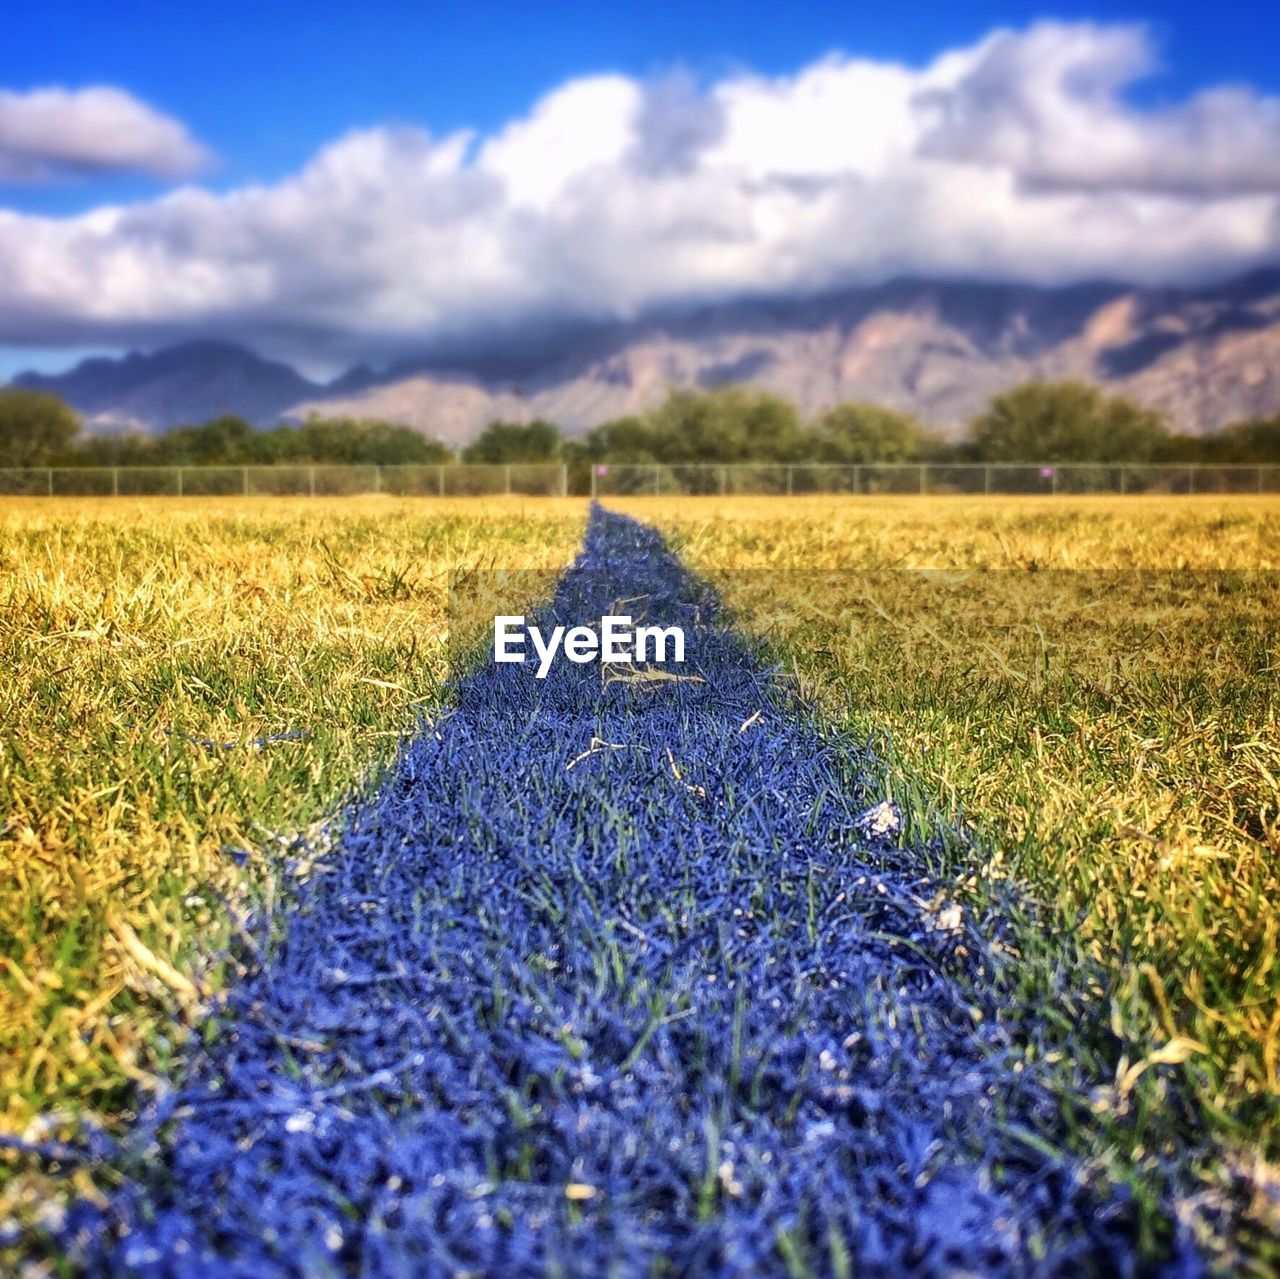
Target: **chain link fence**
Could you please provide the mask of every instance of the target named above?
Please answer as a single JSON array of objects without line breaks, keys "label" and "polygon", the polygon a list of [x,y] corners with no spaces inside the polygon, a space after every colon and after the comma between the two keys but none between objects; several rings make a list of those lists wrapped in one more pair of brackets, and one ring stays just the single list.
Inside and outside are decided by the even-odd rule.
[{"label": "chain link fence", "polygon": [[448,497],[494,495],[565,496],[569,491],[568,468],[562,464],[496,465],[330,465],[87,467],[0,469],[0,494],[28,496],[322,496],[376,494]]},{"label": "chain link fence", "polygon": [[590,465],[543,464],[479,465],[323,465],[0,468],[0,496],[322,496],[376,494],[399,496],[568,496],[882,494],[1280,494],[1280,465],[1126,464],[768,464],[606,464]]},{"label": "chain link fence", "polygon": [[701,494],[706,495],[792,495],[824,493],[941,495],[946,494],[1181,494],[1280,493],[1280,465],[1110,464],[905,463],[845,465],[789,464],[602,464],[592,467],[591,495],[598,496]]}]

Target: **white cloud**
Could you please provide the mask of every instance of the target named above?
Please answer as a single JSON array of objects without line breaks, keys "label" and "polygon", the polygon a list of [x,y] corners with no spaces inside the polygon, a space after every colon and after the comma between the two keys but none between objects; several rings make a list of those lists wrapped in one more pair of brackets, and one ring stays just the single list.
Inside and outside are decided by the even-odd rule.
[{"label": "white cloud", "polygon": [[528,118],[511,123],[481,149],[476,167],[501,179],[510,204],[547,213],[579,182],[602,169],[618,170],[635,138],[641,90],[634,82],[617,75],[584,78],[571,82],[542,98]]},{"label": "white cloud", "polygon": [[282,354],[347,356],[423,345],[433,338],[550,319],[634,315],[653,305],[753,291],[812,290],[906,273],[1011,277],[1045,283],[1100,276],[1167,282],[1242,269],[1280,257],[1280,102],[1240,89],[1211,91],[1175,106],[1147,112],[1128,105],[1123,92],[1154,63],[1149,40],[1138,27],[1042,24],[1021,33],[1000,32],[918,68],[833,55],[786,78],[734,75],[701,90],[684,76],[644,84],[615,74],[568,81],[489,138],[384,128],[353,133],[324,148],[301,172],[279,183],[218,194],[187,187],[155,200],[63,219],[0,213],[0,342],[147,341],[196,332],[253,339]]},{"label": "white cloud", "polygon": [[1226,195],[1280,191],[1280,98],[1263,98],[1244,88],[1207,90],[1178,106],[1143,113],[1124,104],[1121,93],[1128,85],[1155,69],[1152,51],[1142,28],[1043,23],[1024,34],[1000,32],[987,39],[947,85],[921,94],[919,106],[936,113],[936,123],[923,136],[921,150],[940,159],[984,165],[1011,172],[1029,184],[1089,191],[1115,189],[1183,195]]},{"label": "white cloud", "polygon": [[0,91],[0,180],[18,181],[41,180],[62,175],[101,172],[134,172],[169,178],[185,176],[198,171],[210,159],[205,149],[190,136],[185,126],[117,88],[100,86],[71,91],[59,88],[46,88],[24,93]]}]

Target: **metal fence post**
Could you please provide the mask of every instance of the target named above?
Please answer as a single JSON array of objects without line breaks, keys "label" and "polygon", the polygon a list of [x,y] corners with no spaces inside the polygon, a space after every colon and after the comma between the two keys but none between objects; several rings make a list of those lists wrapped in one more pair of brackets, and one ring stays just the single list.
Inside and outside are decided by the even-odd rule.
[{"label": "metal fence post", "polygon": [[1188,466],[1188,495],[1194,494],[1195,489],[1195,464],[1193,463]]},{"label": "metal fence post", "polygon": [[504,471],[504,476],[505,496],[511,496],[511,465],[506,463]]},{"label": "metal fence post", "polygon": [[374,466],[374,492],[380,494],[382,491],[382,466],[379,464]]},{"label": "metal fence post", "polygon": [[315,498],[316,493],[316,469],[313,464],[308,469],[309,497]]},{"label": "metal fence post", "polygon": [[119,496],[119,467],[112,467],[112,494],[115,498]]},{"label": "metal fence post", "polygon": [[653,491],[654,495],[658,495],[660,491],[660,468],[659,464],[654,464],[653,469],[653,480],[654,484]]},{"label": "metal fence post", "polygon": [[249,468],[246,466],[242,468],[242,490],[244,496],[248,496],[250,491],[249,480]]},{"label": "metal fence post", "polygon": [[568,497],[568,485],[567,464],[562,463],[560,470],[560,497]]},{"label": "metal fence post", "polygon": [[720,495],[725,496],[727,492],[727,477],[728,469],[726,465],[721,465],[719,478],[720,480]]},{"label": "metal fence post", "polygon": [[853,487],[856,494],[861,494],[862,490],[862,485],[861,474],[862,468],[860,464],[855,464],[853,468],[854,472],[854,483]]},{"label": "metal fence post", "polygon": [[1119,469],[1119,489],[1121,494],[1127,493],[1127,470],[1122,464]]},{"label": "metal fence post", "polygon": [[53,495],[53,468],[46,468],[47,472],[46,479],[47,496],[52,497]]},{"label": "metal fence post", "polygon": [[182,497],[184,494],[184,468],[180,466],[177,469],[177,496]]},{"label": "metal fence post", "polygon": [[924,496],[927,492],[927,475],[928,469],[927,465],[921,463],[919,478],[919,493]]},{"label": "metal fence post", "polygon": [[991,467],[989,463],[984,465],[983,469],[984,475],[984,495],[990,495],[991,491]]},{"label": "metal fence post", "polygon": [[789,497],[793,495],[793,474],[794,468],[791,464],[786,467],[786,493]]}]

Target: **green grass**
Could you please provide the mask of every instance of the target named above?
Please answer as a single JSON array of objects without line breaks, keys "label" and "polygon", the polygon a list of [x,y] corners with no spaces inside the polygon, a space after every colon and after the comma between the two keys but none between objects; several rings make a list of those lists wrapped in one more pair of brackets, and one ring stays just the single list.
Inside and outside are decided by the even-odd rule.
[{"label": "green grass", "polygon": [[1102,1177],[1126,1184],[1149,1210],[1143,1222],[1153,1248],[1167,1224],[1157,1201],[1170,1192],[1223,1270],[1268,1273],[1280,1264],[1280,1180],[1272,1165],[1280,1155],[1280,868],[1280,501],[1262,499],[760,500],[631,503],[625,508],[668,529],[688,560],[720,584],[744,626],[758,634],[828,714],[867,739],[878,757],[879,786],[903,807],[909,840],[932,840],[939,873],[952,879],[962,908],[982,912],[1007,878],[1037,904],[1016,926],[1022,988],[1010,1024],[1020,1022],[1025,1051],[1058,1062],[1067,1140]]}]

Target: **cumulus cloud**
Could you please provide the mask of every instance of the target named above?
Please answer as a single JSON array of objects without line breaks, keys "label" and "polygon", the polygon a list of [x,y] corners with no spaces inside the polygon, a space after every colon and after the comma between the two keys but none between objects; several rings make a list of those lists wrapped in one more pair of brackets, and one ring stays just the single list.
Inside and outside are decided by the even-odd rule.
[{"label": "cumulus cloud", "polygon": [[0,180],[17,181],[42,180],[57,176],[103,172],[144,173],[165,178],[184,177],[197,171],[208,162],[208,152],[194,140],[181,122],[170,118],[118,88],[99,86],[72,91],[49,87],[25,93],[0,91]]},{"label": "cumulus cloud", "polygon": [[1028,184],[1084,191],[1125,190],[1186,195],[1225,195],[1280,191],[1280,98],[1263,98],[1244,88],[1208,90],[1175,107],[1141,113],[1122,102],[1122,90],[1154,69],[1152,50],[1142,28],[1042,25],[1025,34],[998,33],[986,41],[953,84],[920,94],[919,105],[938,118],[922,139],[921,153],[956,162],[971,162],[1014,173]]},{"label": "cumulus cloud", "polygon": [[647,83],[612,74],[570,80],[489,137],[376,127],[340,138],[285,181],[218,194],[187,186],[158,199],[59,219],[0,212],[0,342],[158,341],[194,332],[250,338],[283,355],[364,356],[524,323],[634,316],[653,306],[753,292],[808,291],[906,274],[1016,278],[1045,283],[1103,275],[1157,283],[1228,272],[1280,257],[1280,102],[1241,89],[1209,91],[1173,107],[1147,111],[1128,105],[1124,91],[1155,62],[1147,35],[1134,27],[1042,24],[1023,32],[1001,32],[917,68],[835,54],[784,78],[737,73],[705,86],[681,75]]},{"label": "cumulus cloud", "polygon": [[725,127],[725,115],[720,103],[713,98],[700,94],[694,77],[682,71],[667,76],[648,87],[635,119],[635,136],[634,163],[642,174],[653,176],[671,173],[689,173],[695,168],[702,152],[722,138]]}]

